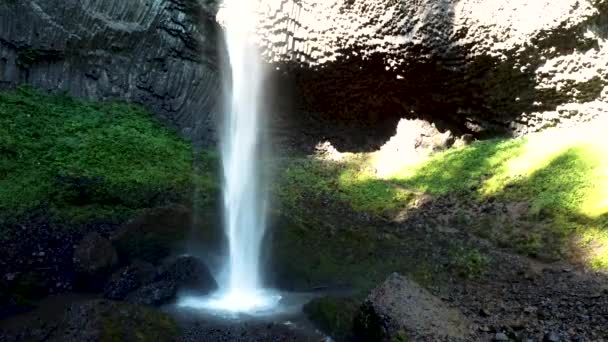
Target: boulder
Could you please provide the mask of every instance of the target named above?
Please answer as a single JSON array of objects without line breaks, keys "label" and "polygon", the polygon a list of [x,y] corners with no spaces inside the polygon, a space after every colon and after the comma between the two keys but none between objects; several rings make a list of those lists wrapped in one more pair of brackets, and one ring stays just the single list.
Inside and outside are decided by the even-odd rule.
[{"label": "boulder", "polygon": [[142,214],[125,224],[113,238],[113,242],[117,249],[119,258],[124,261],[133,260],[137,259],[152,263],[156,263],[165,258],[181,243],[187,238],[192,226],[193,219],[191,210],[181,205],[170,205],[168,206],[146,210]]},{"label": "boulder", "polygon": [[114,273],[104,289],[104,297],[109,299],[124,300],[137,304],[146,305],[162,305],[174,299],[180,289],[194,291],[200,294],[205,295],[217,289],[217,284],[211,273],[206,266],[200,259],[189,256],[181,256],[176,258],[170,258],[164,261],[158,269],[151,264],[146,262],[137,261],[126,267]]},{"label": "boulder", "polygon": [[135,262],[115,272],[111,277],[104,289],[104,297],[108,299],[117,300],[124,300],[128,294],[153,281],[157,274],[156,269],[152,264],[135,260]]},{"label": "boulder", "polygon": [[358,337],[365,341],[393,341],[402,339],[409,340],[417,340],[421,339],[432,340],[464,340],[469,332],[469,324],[458,310],[450,307],[445,303],[411,280],[401,275],[394,273],[382,284],[371,292],[364,302],[355,320],[355,330]]},{"label": "boulder", "polygon": [[218,288],[217,282],[205,264],[200,259],[190,256],[181,256],[176,259],[167,263],[161,270],[159,277],[159,279],[172,282],[180,289],[192,290],[202,294],[206,294],[210,293]]},{"label": "boulder", "polygon": [[128,302],[141,305],[154,306],[165,304],[174,299],[177,293],[177,285],[173,282],[169,280],[160,280],[144,286],[127,295],[125,299]]},{"label": "boulder", "polygon": [[50,341],[75,342],[118,341],[173,341],[178,337],[179,330],[175,322],[167,315],[153,309],[125,303],[105,300],[95,300],[76,304],[68,307],[63,318],[48,340]]},{"label": "boulder", "polygon": [[96,232],[93,232],[86,235],[76,246],[74,254],[74,263],[77,280],[77,284],[84,287],[96,289],[103,285],[105,279],[110,273],[117,260],[116,252],[109,239],[105,238]]}]

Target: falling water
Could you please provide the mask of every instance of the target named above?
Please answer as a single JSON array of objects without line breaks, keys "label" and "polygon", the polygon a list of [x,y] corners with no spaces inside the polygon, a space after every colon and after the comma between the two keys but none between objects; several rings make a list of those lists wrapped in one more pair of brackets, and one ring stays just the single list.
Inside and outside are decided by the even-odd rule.
[{"label": "falling water", "polygon": [[256,1],[248,0],[227,0],[226,5],[227,16],[225,20],[226,32],[226,42],[230,61],[232,90],[222,139],[222,155],[224,175],[224,203],[226,231],[229,243],[229,275],[226,298],[232,305],[246,309],[251,306],[260,305],[260,269],[259,264],[261,244],[265,229],[264,211],[265,197],[259,183],[259,158],[260,104],[259,104],[262,74],[256,48],[251,39],[256,22],[255,9]]},{"label": "falling water", "polygon": [[[205,307],[236,312],[247,312],[268,310],[281,298],[262,289],[260,273],[260,252],[265,229],[265,214],[266,194],[261,183],[260,169],[261,123],[260,103],[263,73],[253,38],[257,22],[256,14],[259,2],[255,0],[225,0],[218,18],[224,25],[229,64],[230,72],[224,73],[230,77],[224,84],[231,86],[231,91],[227,91],[225,120],[221,137],[221,147],[224,178],[224,207],[225,229],[229,244],[229,254],[226,267],[228,275],[224,281],[220,283],[221,291],[201,305]],[[192,307],[194,303],[181,303]]]}]

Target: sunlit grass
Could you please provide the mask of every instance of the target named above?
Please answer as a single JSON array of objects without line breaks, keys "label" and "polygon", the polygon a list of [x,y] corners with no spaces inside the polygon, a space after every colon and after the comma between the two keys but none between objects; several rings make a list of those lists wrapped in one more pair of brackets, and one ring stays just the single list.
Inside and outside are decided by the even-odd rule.
[{"label": "sunlit grass", "polygon": [[[399,211],[416,209],[413,205],[420,196],[432,196],[454,195],[480,202],[492,198],[507,203],[526,203],[530,207],[521,222],[510,222],[511,228],[493,228],[486,235],[498,243],[532,255],[547,254],[583,259],[593,268],[608,269],[608,139],[605,135],[608,129],[606,119],[572,129],[551,130],[524,138],[488,140],[438,153],[417,164],[409,165],[401,160],[395,160],[395,165],[408,165],[398,169],[389,166],[390,173],[379,169],[386,166],[387,158],[382,158],[382,165],[375,164],[378,159],[374,153],[360,154],[345,153],[332,160],[310,160],[291,165],[283,177],[291,182],[288,193],[310,194],[309,187],[317,194],[323,194],[350,205],[356,210],[390,217]],[[483,232],[486,218],[476,217],[470,225],[480,227],[478,231]]]}]

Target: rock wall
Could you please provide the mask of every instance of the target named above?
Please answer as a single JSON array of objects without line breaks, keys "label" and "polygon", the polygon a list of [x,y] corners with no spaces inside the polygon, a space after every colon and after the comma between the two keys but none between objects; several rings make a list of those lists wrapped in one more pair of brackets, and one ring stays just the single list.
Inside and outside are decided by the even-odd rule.
[{"label": "rock wall", "polygon": [[285,81],[295,83],[299,108],[326,113],[333,117],[376,119],[385,116],[407,116],[440,119],[471,133],[487,133],[505,132],[521,134],[553,126],[588,120],[607,111],[608,83],[606,68],[608,61],[608,1],[604,0],[517,0],[505,1],[483,0],[263,0],[263,10],[266,15],[259,34],[267,60],[282,70],[287,77]]},{"label": "rock wall", "polygon": [[[278,98],[294,96],[299,116],[320,115],[338,122],[366,122],[370,127],[393,132],[398,117],[421,118],[440,123],[453,130],[480,136],[503,132],[522,134],[552,126],[567,125],[590,119],[608,111],[608,0],[515,0],[504,2],[480,0],[261,0],[262,17],[259,38],[265,58],[276,72],[271,78]],[[198,141],[215,141],[215,117],[221,96],[215,0],[0,0],[0,88],[10,88],[23,83],[91,99],[123,99],[144,105],[186,136]],[[282,92],[293,87],[293,93]]]},{"label": "rock wall", "polygon": [[187,0],[0,0],[0,88],[11,88],[24,83],[53,91],[64,91],[73,96],[94,99],[120,99],[142,104],[160,116],[163,121],[176,128],[185,136],[198,141],[214,140],[214,117],[220,90],[218,72],[217,25],[215,21],[215,10],[209,1]]}]

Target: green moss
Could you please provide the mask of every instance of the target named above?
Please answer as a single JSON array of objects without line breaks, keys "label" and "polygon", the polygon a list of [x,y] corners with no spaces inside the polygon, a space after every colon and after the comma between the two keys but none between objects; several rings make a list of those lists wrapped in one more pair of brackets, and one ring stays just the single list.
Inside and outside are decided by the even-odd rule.
[{"label": "green moss", "polygon": [[315,299],[305,305],[303,311],[312,322],[322,331],[330,336],[336,341],[350,341],[353,337],[353,331],[354,320],[359,308],[360,304],[356,299],[351,298],[329,297],[325,297]]},{"label": "green moss", "polygon": [[183,200],[191,196],[193,182],[204,188],[202,192],[209,193],[213,182],[208,174],[194,174],[193,169],[193,154],[189,143],[177,137],[175,133],[165,128],[148,113],[139,107],[122,103],[98,103],[76,100],[63,96],[43,94],[28,88],[22,88],[16,91],[0,93],[0,221],[13,221],[27,211],[40,206],[47,206],[58,219],[67,219],[73,221],[85,221],[101,217],[126,217],[136,210],[164,203]]}]

